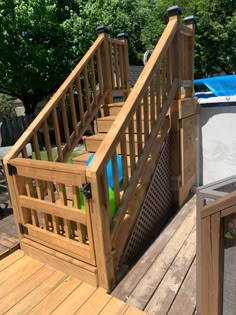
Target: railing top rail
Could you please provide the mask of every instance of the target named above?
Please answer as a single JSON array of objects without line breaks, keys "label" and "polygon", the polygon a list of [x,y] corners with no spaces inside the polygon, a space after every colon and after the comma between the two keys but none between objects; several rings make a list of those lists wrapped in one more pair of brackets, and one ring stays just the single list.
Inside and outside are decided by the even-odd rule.
[{"label": "railing top rail", "polygon": [[29,168],[41,169],[43,170],[54,171],[79,175],[85,175],[85,173],[86,167],[82,165],[77,165],[62,163],[57,163],[48,161],[38,160],[15,158],[10,161],[11,166],[19,166]]},{"label": "railing top rail", "polygon": [[233,206],[235,206],[236,196],[236,192],[234,192],[227,194],[227,195],[216,200],[203,207],[202,211],[201,212],[201,218],[203,219],[216,213],[224,210]]},{"label": "railing top rail", "polygon": [[27,144],[31,137],[32,133],[38,130],[42,124],[42,115],[46,119],[52,110],[57,104],[70,86],[75,80],[78,75],[83,69],[86,64],[93,56],[104,41],[105,35],[101,33],[87,52],[67,78],[62,84],[56,92],[34,120],[28,128],[14,145],[5,157],[4,160],[8,160],[18,156],[23,147]]},{"label": "railing top rail", "polygon": [[91,172],[100,172],[103,162],[108,162],[113,149],[118,143],[122,135],[125,131],[128,126],[129,122],[135,111],[145,92],[146,88],[149,84],[153,73],[165,54],[178,28],[179,23],[177,18],[175,19],[170,19],[170,20],[161,37],[158,43],[141,74],[139,78],[127,99],[119,114],[118,119],[114,122],[107,135],[103,142],[102,142],[91,163],[87,169],[87,175]]}]

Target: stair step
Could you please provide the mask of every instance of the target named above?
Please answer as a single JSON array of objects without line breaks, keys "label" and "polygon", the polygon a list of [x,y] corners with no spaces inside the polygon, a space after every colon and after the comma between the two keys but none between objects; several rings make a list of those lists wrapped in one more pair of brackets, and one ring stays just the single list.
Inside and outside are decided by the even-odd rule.
[{"label": "stair step", "polygon": [[93,153],[89,153],[87,152],[85,153],[84,153],[72,159],[72,164],[78,164],[83,165],[85,166],[87,161],[91,155]]},{"label": "stair step", "polygon": [[124,104],[124,102],[121,102],[117,103],[112,103],[107,105],[109,115],[113,116],[117,116],[117,115],[120,111]]},{"label": "stair step", "polygon": [[[113,123],[116,118],[116,116],[109,116],[105,117],[99,118],[97,120],[97,127],[98,133],[107,133],[111,127]],[[142,130],[144,130],[144,121],[142,116],[141,127],[142,125]],[[134,132],[137,133],[137,126],[135,122],[134,127]],[[136,121],[135,117],[134,120],[135,121]],[[150,124],[149,127],[150,129]],[[126,132],[128,132],[127,130]]]},{"label": "stair step", "polygon": [[[86,151],[91,152],[96,152],[98,149],[101,143],[104,139],[106,135],[106,133],[98,133],[98,134],[91,136],[85,139],[85,143]],[[137,153],[137,137],[138,136],[134,135],[135,146],[135,150]],[[129,155],[130,154],[129,143],[127,140],[127,155]],[[117,153],[120,154],[121,154],[120,145],[117,148]],[[127,134],[127,138],[128,140],[128,136]]]}]

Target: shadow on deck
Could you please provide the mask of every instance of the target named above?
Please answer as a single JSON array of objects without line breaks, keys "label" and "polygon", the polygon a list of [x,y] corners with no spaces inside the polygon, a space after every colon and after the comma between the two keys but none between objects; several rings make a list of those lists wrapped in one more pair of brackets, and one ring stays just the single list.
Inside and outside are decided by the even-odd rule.
[{"label": "shadow on deck", "polygon": [[179,314],[190,315],[195,314],[196,310],[196,198],[194,195],[178,213],[143,256],[129,272],[111,294],[115,297],[143,310],[149,314],[166,314],[170,315]]}]

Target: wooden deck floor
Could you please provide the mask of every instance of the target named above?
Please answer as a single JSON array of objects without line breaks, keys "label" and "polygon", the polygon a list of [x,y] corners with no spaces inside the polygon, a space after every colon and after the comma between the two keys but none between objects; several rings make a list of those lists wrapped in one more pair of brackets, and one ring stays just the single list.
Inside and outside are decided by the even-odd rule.
[{"label": "wooden deck floor", "polygon": [[112,293],[113,296],[143,310],[151,315],[157,314],[158,315],[190,315],[195,314],[196,310],[196,200],[195,195],[179,212],[144,255],[121,282]]},{"label": "wooden deck floor", "polygon": [[94,287],[77,279],[40,262],[24,254],[20,249],[0,261],[0,314],[33,314],[37,315],[56,314],[74,314],[95,315],[97,314],[106,315],[110,314],[115,315],[140,315],[145,313],[107,294],[104,289]]}]

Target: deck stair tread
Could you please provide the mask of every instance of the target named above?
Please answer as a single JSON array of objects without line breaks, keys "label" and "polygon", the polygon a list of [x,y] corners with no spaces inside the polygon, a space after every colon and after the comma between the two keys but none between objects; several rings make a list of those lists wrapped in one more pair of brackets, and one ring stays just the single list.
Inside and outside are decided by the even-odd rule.
[{"label": "deck stair tread", "polygon": [[[0,261],[0,278],[4,280],[1,282],[0,289],[3,294],[0,295],[0,313],[3,314],[64,314],[100,314],[104,315],[109,314],[141,315],[146,313],[108,294],[104,289],[94,287],[50,266],[28,256],[24,254],[22,250],[18,250],[7,257]],[[11,275],[9,278],[9,271]]]},{"label": "deck stair tread", "polygon": [[195,195],[177,214],[167,226],[153,244],[113,291],[111,295],[145,311],[149,314],[194,314],[196,306],[196,268],[195,264],[196,258],[196,199]]}]

